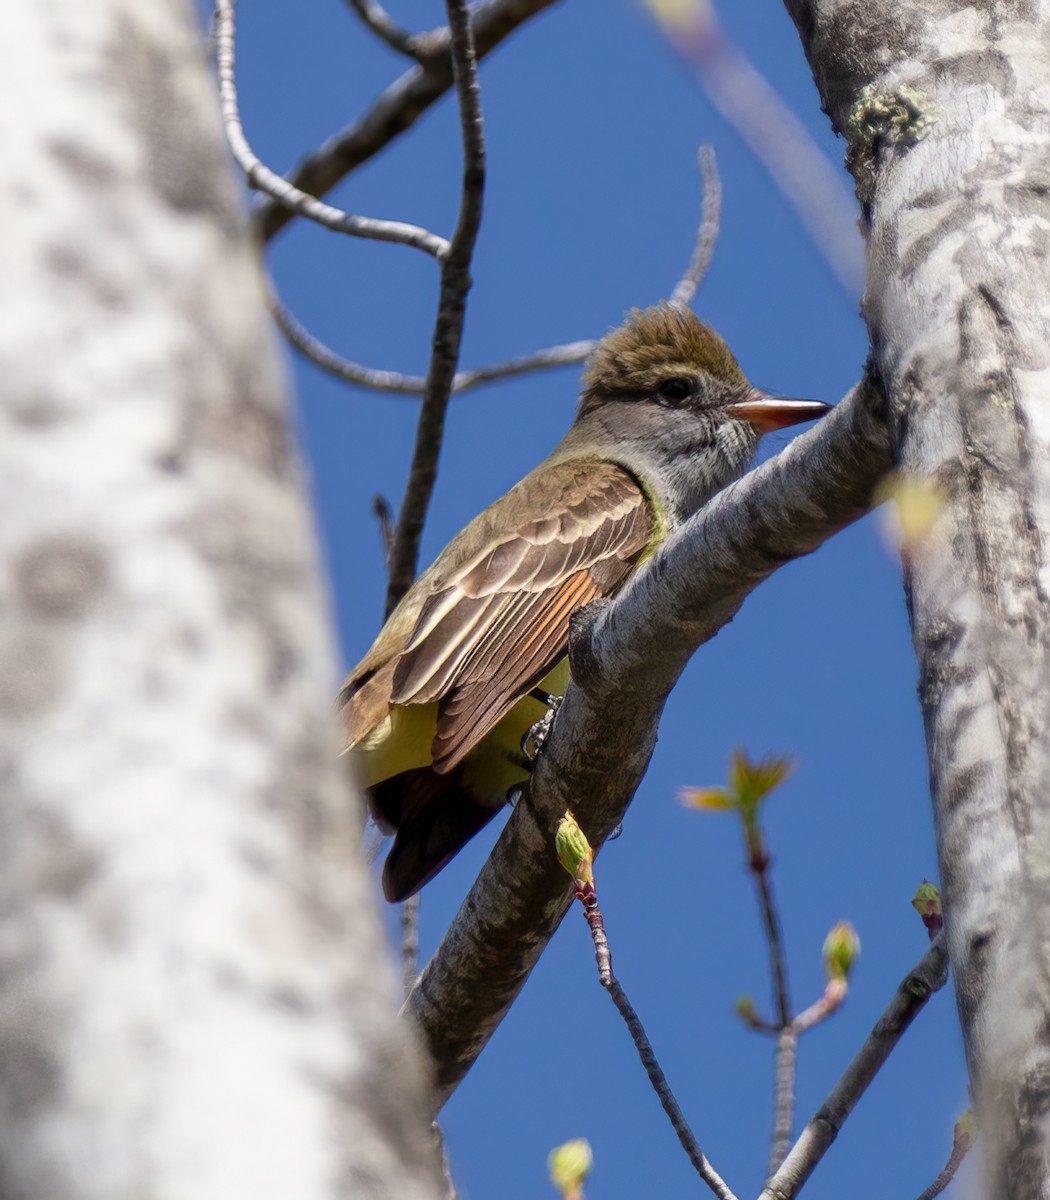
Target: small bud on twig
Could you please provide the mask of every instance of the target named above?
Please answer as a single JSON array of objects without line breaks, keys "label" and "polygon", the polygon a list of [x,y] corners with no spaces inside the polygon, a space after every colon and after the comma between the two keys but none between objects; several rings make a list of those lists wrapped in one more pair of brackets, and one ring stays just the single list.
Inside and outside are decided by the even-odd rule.
[{"label": "small bud on twig", "polygon": [[941,899],[938,886],[925,879],[919,886],[911,903],[919,914],[932,940],[943,926],[943,916]]},{"label": "small bud on twig", "polygon": [[840,982],[845,983],[848,979],[855,962],[860,953],[860,940],[852,924],[847,921],[840,921],[829,931],[823,946],[823,955],[825,970],[829,982]]},{"label": "small bud on twig", "polygon": [[565,815],[559,820],[555,835],[555,848],[558,859],[563,868],[573,877],[577,893],[582,899],[585,894],[594,894],[593,853],[589,841],[570,810],[566,810]]},{"label": "small bud on twig", "polygon": [[593,1166],[593,1155],[589,1142],[581,1137],[567,1141],[550,1152],[548,1159],[548,1169],[551,1180],[558,1189],[564,1200],[582,1200],[583,1193],[582,1187]]}]

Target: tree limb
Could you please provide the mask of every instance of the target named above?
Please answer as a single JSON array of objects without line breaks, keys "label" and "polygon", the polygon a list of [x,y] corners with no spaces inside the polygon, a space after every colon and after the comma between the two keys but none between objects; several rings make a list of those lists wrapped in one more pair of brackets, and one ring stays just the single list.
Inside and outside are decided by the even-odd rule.
[{"label": "tree limb", "polygon": [[1050,1192],[1050,825],[1050,427],[1046,420],[1050,349],[1046,262],[1050,225],[1046,163],[1050,160],[1050,3],[968,9],[916,0],[789,0],[828,116],[849,141],[848,161],[861,199],[871,273],[863,308],[889,403],[890,426],[902,475],[936,487],[943,499],[934,526],[905,555],[905,583],[919,672],[947,938],[977,1119],[981,1130],[988,1195],[1033,1200]]}]

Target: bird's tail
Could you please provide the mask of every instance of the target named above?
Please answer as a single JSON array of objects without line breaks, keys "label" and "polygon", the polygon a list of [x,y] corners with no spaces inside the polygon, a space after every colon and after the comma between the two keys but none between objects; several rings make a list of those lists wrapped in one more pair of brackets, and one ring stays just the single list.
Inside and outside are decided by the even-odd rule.
[{"label": "bird's tail", "polygon": [[440,871],[451,859],[500,809],[471,795],[464,778],[463,764],[447,774],[439,774],[429,767],[413,769],[381,781],[366,791],[372,816],[384,832],[396,831],[395,840],[386,860],[382,878],[384,895],[389,902],[399,902],[414,894]]}]

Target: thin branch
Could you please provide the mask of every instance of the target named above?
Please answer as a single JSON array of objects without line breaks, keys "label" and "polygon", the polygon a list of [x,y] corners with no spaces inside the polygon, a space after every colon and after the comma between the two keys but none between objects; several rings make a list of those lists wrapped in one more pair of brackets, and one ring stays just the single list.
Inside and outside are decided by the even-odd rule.
[{"label": "thin branch", "polygon": [[685,273],[676,285],[670,297],[670,302],[681,307],[689,307],[709,269],[719,234],[722,203],[722,189],[714,148],[709,145],[702,145],[697,153],[702,183],[701,218],[693,254]]},{"label": "thin branch", "polygon": [[947,957],[943,935],[939,935],[899,986],[895,995],[842,1076],[809,1122],[782,1165],[762,1191],[759,1200],[793,1200],[837,1135],[842,1125],[906,1030],[934,993],[943,986],[947,978]]},{"label": "thin branch", "polygon": [[489,382],[517,376],[539,370],[580,363],[586,360],[597,344],[597,339],[586,339],[556,345],[501,363],[456,373],[453,385],[453,393],[459,393]]},{"label": "thin branch", "polygon": [[[271,280],[269,299],[271,311],[279,327],[294,347],[317,365],[347,382],[383,392],[415,396],[422,395],[426,387],[426,377],[366,367],[344,358],[309,333],[277,297]],[[597,344],[597,340],[589,339],[554,346],[498,364],[457,372],[453,378],[452,393],[459,394],[483,384],[532,372],[584,361]]]},{"label": "thin branch", "polygon": [[376,0],[347,0],[366,26],[392,49],[416,60],[420,59],[419,43],[421,39],[400,27]]},{"label": "thin branch", "polygon": [[[367,113],[304,160],[290,178],[293,185],[316,198],[323,195],[412,126],[454,84],[449,31],[446,27],[428,36],[426,64],[412,67],[386,90]],[[490,52],[521,24],[552,5],[556,0],[487,0],[472,13],[476,55],[480,59]],[[275,202],[263,202],[254,213],[256,228],[262,240],[269,240],[294,218],[295,213]]]},{"label": "thin branch", "polygon": [[832,1016],[844,1003],[847,992],[846,980],[832,978],[828,983],[821,997],[793,1019],[792,1026],[797,1035],[807,1032]]},{"label": "thin branch", "polygon": [[682,1146],[699,1176],[720,1200],[736,1200],[735,1195],[704,1155],[682,1112],[661,1068],[640,1019],[613,973],[611,957],[602,914],[598,905],[594,888],[590,886],[577,890],[576,895],[581,902],[594,944],[600,983],[607,991],[627,1027],[651,1084]]},{"label": "thin branch", "polygon": [[795,1113],[798,1041],[801,1035],[826,1020],[842,1006],[848,991],[845,979],[833,979],[828,981],[823,995],[778,1032],[775,1060],[775,1092],[774,1129],[766,1178],[771,1179],[779,1169],[787,1155],[789,1149]]},{"label": "thin branch", "polygon": [[777,1034],[774,1076],[774,1124],[766,1177],[771,1177],[779,1167],[789,1148],[794,1118],[798,1036],[800,1032],[792,1018],[781,921],[773,895],[770,876],[771,858],[766,848],[761,826],[757,817],[744,821],[744,831],[747,850],[747,865],[754,881],[766,939],[776,1007],[775,1027]]},{"label": "thin branch", "polygon": [[775,1059],[775,1083],[774,1126],[766,1175],[767,1180],[772,1178],[783,1162],[789,1150],[794,1119],[797,1064],[798,1031],[790,1024],[780,1030],[777,1036]]},{"label": "thin branch", "polygon": [[214,36],[220,103],[227,139],[234,157],[244,172],[250,186],[264,192],[292,213],[306,217],[334,232],[414,247],[441,260],[450,251],[447,240],[421,227],[407,223],[353,215],[328,205],[292,184],[263,164],[250,147],[241,124],[235,74],[235,0],[215,0]]},{"label": "thin branch", "polygon": [[869,509],[876,484],[892,465],[881,397],[872,383],[864,382],[813,430],[799,436],[781,453],[723,491],[668,539],[618,596],[604,606],[589,606],[575,615],[570,643],[572,679],[524,800],[514,808],[500,838],[407,1003],[433,1063],[437,1103],[443,1103],[464,1076],[510,1006],[573,899],[571,885],[549,852],[553,827],[571,807],[597,847],[622,819],[654,749],[659,716],[666,698],[692,653],[737,613],[747,594],[788,560],[808,553]]},{"label": "thin branch", "polygon": [[748,859],[748,866],[752,873],[758,897],[769,954],[771,976],[773,980],[778,1028],[784,1031],[791,1023],[792,1019],[781,924],[773,896],[768,872],[770,860],[762,845],[751,847]]},{"label": "thin branch", "polygon": [[974,1144],[975,1136],[972,1114],[967,1113],[956,1123],[953,1136],[953,1146],[949,1157],[944,1167],[934,1180],[919,1196],[917,1200],[935,1200],[951,1182],[962,1162]]},{"label": "thin branch", "polygon": [[447,408],[459,358],[467,296],[471,285],[470,266],[481,219],[485,177],[485,148],[473,32],[466,0],[445,0],[451,34],[453,67],[459,104],[463,157],[462,192],[458,222],[447,256],[443,259],[438,310],[433,337],[431,356],[408,482],[398,517],[390,560],[386,610],[388,616],[411,584],[417,569],[419,544],[436,477]]}]

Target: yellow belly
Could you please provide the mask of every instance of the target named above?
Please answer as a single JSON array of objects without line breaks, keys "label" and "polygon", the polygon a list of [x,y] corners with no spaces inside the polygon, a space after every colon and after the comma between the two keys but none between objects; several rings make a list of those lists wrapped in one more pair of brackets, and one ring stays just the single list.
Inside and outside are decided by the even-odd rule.
[{"label": "yellow belly", "polygon": [[[427,766],[432,762],[431,749],[436,727],[437,701],[426,704],[393,706],[389,715],[353,752],[360,769],[362,785],[366,788],[407,770]],[[529,775],[522,761],[521,740],[532,725],[542,718],[547,708],[530,695],[519,700],[503,719],[466,757],[464,778],[472,795],[501,804],[510,788],[523,782]],[[563,695],[569,678],[567,658],[553,668],[538,685],[541,689],[557,696]]]}]

